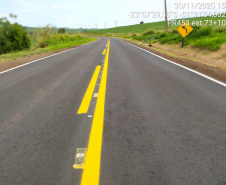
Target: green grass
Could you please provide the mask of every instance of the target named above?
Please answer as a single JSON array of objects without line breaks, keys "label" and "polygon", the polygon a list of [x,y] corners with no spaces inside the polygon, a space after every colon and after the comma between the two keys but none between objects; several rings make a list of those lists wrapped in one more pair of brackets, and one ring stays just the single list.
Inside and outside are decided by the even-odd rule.
[{"label": "green grass", "polygon": [[[90,31],[89,34],[98,34],[103,36],[127,38],[148,43],[152,43],[169,44],[176,44],[182,41],[182,37],[178,33],[176,29],[180,25],[169,25],[169,31],[166,35],[165,30],[165,23],[163,20],[162,22],[148,23],[144,24],[140,24],[115,28],[96,30]],[[191,34],[186,37],[185,40],[184,46],[190,45],[194,47],[215,51],[220,49],[223,44],[226,44],[226,26],[211,26],[192,26],[194,30]],[[184,20],[189,20],[190,24],[194,21],[198,22],[202,21],[204,25],[206,22],[205,20],[219,21],[217,20],[225,20],[225,18],[219,17],[221,18],[199,17],[198,18],[182,19],[178,19],[177,22]]]},{"label": "green grass", "polygon": [[82,44],[91,41],[95,40],[94,38],[90,37],[84,37],[81,35],[77,34],[73,35],[61,34],[54,34],[46,38],[41,38],[41,41],[39,41],[38,46],[38,47],[43,48],[43,47],[47,48],[51,50],[56,50],[58,49],[70,47]]},{"label": "green grass", "polygon": [[37,54],[45,53],[48,52],[62,49],[77,46],[83,44],[85,44],[96,40],[96,38],[90,37],[85,37],[81,35],[76,34],[72,35],[54,34],[55,35],[51,35],[48,39],[44,39],[44,42],[47,43],[46,47],[42,48],[34,48],[36,41],[32,40],[33,45],[33,49],[26,50],[0,55],[0,62],[5,62],[11,60],[17,59],[23,57],[32,55]]},{"label": "green grass", "polygon": [[208,36],[204,36],[199,38],[200,39],[193,39],[189,38],[186,42],[186,45],[190,44],[190,45],[200,48],[208,49],[214,51],[219,50],[221,46],[221,45],[226,44],[226,32],[225,34],[217,33],[213,33]]},{"label": "green grass", "polygon": [[[194,27],[194,31],[189,35],[185,38],[185,41],[184,46],[189,45],[199,48],[207,49],[209,50],[216,51],[216,50],[220,49],[221,45],[226,44],[226,28],[225,30],[220,32],[220,33],[215,31],[217,30],[211,27]],[[125,35],[121,37],[125,38],[131,38],[134,40],[136,40],[148,43],[154,43],[158,42],[161,44],[176,44],[182,41],[182,37],[176,32],[175,33],[172,29],[171,33],[165,34],[167,33],[161,32],[149,32],[151,34],[146,34],[148,31],[141,35],[138,35],[134,34],[131,36]]]}]

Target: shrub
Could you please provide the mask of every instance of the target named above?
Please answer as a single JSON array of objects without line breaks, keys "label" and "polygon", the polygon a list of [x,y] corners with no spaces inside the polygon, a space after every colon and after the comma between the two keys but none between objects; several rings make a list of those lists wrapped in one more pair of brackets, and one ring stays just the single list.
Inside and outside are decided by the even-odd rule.
[{"label": "shrub", "polygon": [[65,35],[61,34],[57,34],[57,33],[52,35],[47,38],[40,38],[40,40],[38,40],[39,46],[40,48],[44,48],[48,46],[52,46],[56,45],[55,46],[66,43],[71,42],[75,42],[79,40],[84,39],[84,37],[81,37],[83,36],[77,34],[69,35],[63,34]]},{"label": "shrub", "polygon": [[64,34],[65,32],[66,34],[66,29],[64,28],[60,28],[58,31],[58,33]]},{"label": "shrub", "polygon": [[165,33],[161,33],[160,36],[160,38],[166,37],[168,35]]},{"label": "shrub", "polygon": [[143,34],[143,36],[150,35],[155,33],[153,29],[148,29],[150,30],[146,30]]},{"label": "shrub", "polygon": [[217,33],[221,33],[225,32],[226,34],[226,27],[218,27],[220,28],[216,28],[215,30]]},{"label": "shrub", "polygon": [[172,32],[170,33],[174,34],[178,34],[178,31],[175,29],[174,29],[170,31]]},{"label": "shrub", "polygon": [[22,26],[17,23],[12,24],[5,18],[1,18],[0,21],[0,54],[8,53],[14,51],[20,51],[18,50],[28,49],[30,46],[30,39],[27,33],[23,28]]},{"label": "shrub", "polygon": [[57,29],[54,27],[50,25],[46,25],[48,26],[42,28],[38,28],[37,27],[35,36],[34,40],[36,41],[35,48],[43,48],[49,45],[50,44],[46,41],[50,38],[51,38],[51,36],[57,33]]}]

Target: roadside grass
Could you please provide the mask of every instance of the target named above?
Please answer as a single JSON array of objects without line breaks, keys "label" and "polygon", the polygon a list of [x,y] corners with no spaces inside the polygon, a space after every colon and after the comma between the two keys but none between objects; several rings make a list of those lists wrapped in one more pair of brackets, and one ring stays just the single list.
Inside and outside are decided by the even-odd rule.
[{"label": "roadside grass", "polygon": [[[187,37],[185,39],[184,46],[190,45],[195,47],[200,48],[206,49],[214,51],[219,50],[223,44],[226,44],[226,32],[221,33],[217,33],[213,31],[207,32],[205,32],[205,30],[209,30],[208,26],[207,28],[200,28],[200,32],[204,32],[200,34],[191,34]],[[167,33],[169,34],[158,32],[152,34],[143,36],[143,35],[138,36],[134,36],[130,37],[124,36],[124,38],[132,38],[132,39],[148,43],[154,43],[158,42],[161,44],[176,44],[182,41],[182,37],[177,33],[171,34],[173,33]]]},{"label": "roadside grass", "polygon": [[69,35],[65,34],[53,34],[48,37],[39,39],[36,43],[36,48],[47,48],[51,50],[51,51],[54,50],[60,49],[68,47],[76,46],[87,42],[96,40],[96,39],[89,37],[85,37],[80,34]]},{"label": "roadside grass", "polygon": [[[144,24],[140,24],[115,28],[95,30],[89,31],[88,35],[97,34],[102,36],[111,37],[118,37],[122,38],[135,40],[148,43],[150,44],[154,43],[167,44],[177,44],[181,42],[183,38],[179,34],[176,29],[180,25],[175,25],[169,24],[169,32],[165,34],[165,21],[149,23]],[[220,49],[222,45],[226,44],[226,26],[215,26],[214,24],[211,26],[192,26],[194,30],[185,39],[184,46],[190,45],[193,47],[215,51]],[[225,24],[225,17],[213,17],[215,18],[207,17],[195,17],[197,18],[180,19],[176,19],[177,23],[182,22],[182,20],[186,20],[190,22],[190,23],[194,21],[198,22],[202,21],[203,24],[207,23],[207,20],[215,21],[220,22]]]},{"label": "roadside grass", "polygon": [[[206,27],[194,26],[193,29],[194,29],[185,39],[184,46],[188,46],[189,45],[193,47],[210,50],[212,51],[216,51],[220,49],[222,45],[226,44],[226,27],[209,27],[211,26]],[[151,44],[153,43],[168,44],[177,44],[181,42],[182,42],[182,38],[175,28],[168,31],[170,32],[166,34],[164,30],[155,30],[151,28],[147,30],[142,33],[118,33],[120,34],[113,33],[101,34],[99,35],[110,37],[117,37],[139,41]]]},{"label": "roadside grass", "polygon": [[68,34],[54,34],[49,36],[45,38],[38,38],[41,40],[37,41],[34,39],[31,40],[31,49],[21,51],[17,52],[14,52],[6,54],[0,55],[0,63],[8,61],[17,59],[23,57],[30,56],[30,55],[46,53],[52,51],[54,51],[71,47],[77,46],[79,45],[88,43],[96,40],[96,38],[90,37],[86,37],[80,34],[66,35]]},{"label": "roadside grass", "polygon": [[191,45],[198,48],[202,48],[214,51],[219,50],[223,44],[226,44],[226,32],[225,34],[217,33],[213,33],[208,36],[205,36],[201,37],[198,39],[197,40],[193,39],[193,41],[190,37],[186,42],[186,45],[190,44]]},{"label": "roadside grass", "polygon": [[[224,33],[222,30],[220,33],[211,27],[194,27],[194,31],[189,35],[185,38],[185,41],[184,46],[190,45],[195,47],[200,48],[206,49],[214,51],[219,50],[223,44],[226,44],[226,28]],[[182,41],[182,37],[176,32],[175,31],[171,31],[171,33],[159,32],[149,32],[152,33],[147,35],[147,31],[142,34],[144,35],[134,35],[133,34],[132,39],[142,41],[142,42],[153,43],[159,42],[161,44],[176,44]]]}]

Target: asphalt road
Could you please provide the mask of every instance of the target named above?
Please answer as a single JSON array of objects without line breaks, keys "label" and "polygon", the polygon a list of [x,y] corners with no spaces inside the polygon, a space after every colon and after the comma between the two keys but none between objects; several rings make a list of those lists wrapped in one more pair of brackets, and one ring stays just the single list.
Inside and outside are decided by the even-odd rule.
[{"label": "asphalt road", "polygon": [[[115,39],[110,39],[110,48],[106,44],[108,40],[101,37],[98,41],[30,64],[5,73],[0,74],[0,184],[9,185],[13,184],[18,185],[50,185],[80,185],[87,167],[93,169],[90,160],[100,164],[100,174],[93,174],[98,181],[100,185],[164,185],[226,185],[226,87],[185,69],[177,66],[147,52]],[[87,113],[81,114],[77,113],[97,66],[101,67],[93,93],[99,93],[97,97],[92,97]],[[88,148],[87,160],[83,169],[74,169],[75,157],[77,148]],[[96,157],[88,159],[88,156],[92,156],[91,147],[92,133],[98,132],[94,139],[100,137],[101,141],[96,148],[101,147],[100,160]],[[103,105],[104,111],[103,132],[98,130],[101,124],[96,124],[97,131],[93,126],[98,113],[98,104]],[[101,54],[107,49],[105,55]]]}]

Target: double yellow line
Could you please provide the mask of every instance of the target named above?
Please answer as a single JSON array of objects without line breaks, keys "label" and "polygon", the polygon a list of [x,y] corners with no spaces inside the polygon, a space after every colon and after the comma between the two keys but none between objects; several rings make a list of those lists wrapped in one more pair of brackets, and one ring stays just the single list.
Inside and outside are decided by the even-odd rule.
[{"label": "double yellow line", "polygon": [[[88,112],[89,105],[91,101],[93,92],[95,88],[95,87],[98,77],[101,67],[102,66],[98,65],[95,70],[89,85],[87,89],[84,97],[81,104],[79,109],[77,113],[78,114],[83,114]],[[103,55],[105,55],[106,51],[106,50],[105,48],[102,54]],[[109,41],[108,41],[109,43],[111,42]],[[106,47],[108,45],[107,43]],[[106,59],[105,60],[106,62]]]},{"label": "double yellow line", "polygon": [[[108,40],[105,61],[102,74],[98,97],[95,109],[91,132],[90,135],[88,147],[86,156],[84,168],[81,183],[81,185],[99,185],[99,180],[100,166],[101,156],[102,138],[104,119],[105,98],[106,90],[107,76],[108,64],[109,54],[110,44],[110,40]],[[99,67],[95,71],[93,79],[97,79],[96,73],[99,73]],[[83,112],[88,109],[85,105],[83,109],[80,106],[81,110],[77,112]],[[93,83],[95,82],[91,80],[90,84],[92,84],[90,88],[91,89],[87,89],[88,93],[93,87]],[[87,102],[90,97],[90,95],[88,95]],[[91,96],[92,98],[92,93]]]},{"label": "double yellow line", "polygon": [[95,88],[96,82],[98,78],[99,72],[101,68],[101,67],[99,64],[96,68],[92,78],[89,85],[84,97],[79,109],[77,113],[78,114],[80,114],[87,113],[91,99],[92,99],[92,95]]},{"label": "double yellow line", "polygon": [[106,51],[106,50],[105,48],[102,54],[103,55],[105,55]]}]

